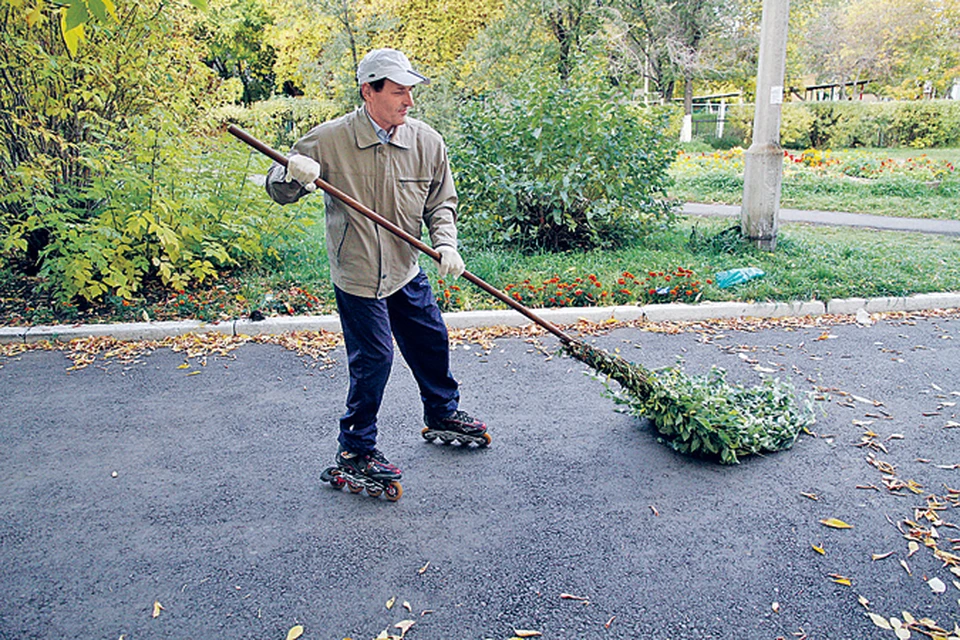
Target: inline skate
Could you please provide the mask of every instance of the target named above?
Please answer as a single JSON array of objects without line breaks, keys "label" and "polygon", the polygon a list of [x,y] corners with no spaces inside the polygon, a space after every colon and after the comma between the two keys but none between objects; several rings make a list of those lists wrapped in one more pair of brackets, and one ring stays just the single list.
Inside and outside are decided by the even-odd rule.
[{"label": "inline skate", "polygon": [[401,470],[388,461],[380,451],[375,449],[371,452],[363,454],[352,454],[339,447],[336,458],[336,465],[325,469],[321,475],[321,480],[328,483],[336,489],[342,489],[345,485],[351,493],[359,493],[365,490],[370,497],[379,497],[382,493],[388,501],[397,501],[402,495],[402,488],[399,482],[402,476]]},{"label": "inline skate", "polygon": [[444,444],[450,444],[456,442],[464,446],[474,443],[479,447],[486,447],[493,441],[487,430],[486,425],[481,421],[472,417],[464,411],[458,410],[446,418],[437,418],[425,415],[424,420],[425,426],[421,432],[423,438],[429,442],[439,439]]}]

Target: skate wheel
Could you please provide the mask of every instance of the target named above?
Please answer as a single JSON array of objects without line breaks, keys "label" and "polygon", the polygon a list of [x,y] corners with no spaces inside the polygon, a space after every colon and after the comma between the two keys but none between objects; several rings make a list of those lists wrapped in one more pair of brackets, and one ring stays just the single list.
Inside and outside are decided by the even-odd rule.
[{"label": "skate wheel", "polygon": [[439,438],[443,444],[451,444],[456,438],[456,437],[446,433],[444,433],[439,435]]},{"label": "skate wheel", "polygon": [[489,434],[485,432],[482,436],[482,442],[477,442],[478,447],[485,447],[491,444],[493,438]]},{"label": "skate wheel", "polygon": [[338,475],[335,475],[330,478],[329,482],[332,487],[339,490],[343,488],[347,481],[342,477]]},{"label": "skate wheel", "polygon": [[364,487],[360,485],[347,481],[346,483],[348,488],[350,492],[355,494],[363,491]]},{"label": "skate wheel", "polygon": [[367,487],[366,491],[369,496],[375,498],[380,496],[383,490],[379,488],[375,488]]},{"label": "skate wheel", "polygon": [[427,441],[432,443],[435,439],[435,436],[430,433],[429,427],[424,427],[421,432],[422,437]]},{"label": "skate wheel", "polygon": [[385,488],[385,496],[387,500],[391,501],[395,501],[399,500],[402,495],[402,488],[399,482],[393,481]]}]

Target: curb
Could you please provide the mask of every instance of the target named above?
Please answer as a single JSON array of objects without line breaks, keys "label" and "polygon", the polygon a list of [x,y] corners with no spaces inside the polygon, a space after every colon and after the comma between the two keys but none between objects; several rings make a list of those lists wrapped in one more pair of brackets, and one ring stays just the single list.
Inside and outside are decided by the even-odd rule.
[{"label": "curb", "polygon": [[[595,322],[644,320],[651,322],[692,321],[753,317],[766,318],[855,314],[861,310],[872,313],[960,308],[960,292],[946,292],[899,297],[853,298],[831,300],[757,303],[735,302],[706,302],[692,305],[680,303],[638,306],[556,308],[533,310],[542,318],[556,324],[572,324],[582,320]],[[320,331],[341,332],[339,319],[337,315],[315,316],[270,317],[256,322],[245,318],[215,323],[205,323],[198,321],[170,321],[114,324],[42,325],[31,327],[0,327],[0,344],[52,341],[68,342],[75,339],[95,337],[111,337],[122,341],[155,340],[188,334],[221,333],[231,335],[273,335],[299,331]],[[512,310],[445,312],[444,318],[448,328],[457,329],[509,326],[517,327],[532,324],[526,317]]]}]

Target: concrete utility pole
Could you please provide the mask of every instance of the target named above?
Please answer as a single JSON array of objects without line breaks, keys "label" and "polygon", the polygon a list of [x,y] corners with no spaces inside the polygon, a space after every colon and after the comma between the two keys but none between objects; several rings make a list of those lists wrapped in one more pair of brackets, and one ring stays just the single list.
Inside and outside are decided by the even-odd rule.
[{"label": "concrete utility pole", "polygon": [[784,82],[789,9],[789,0],[763,0],[760,44],[752,143],[744,155],[744,188],[741,215],[741,232],[759,248],[773,251],[776,247],[782,176],[783,153],[780,144],[780,120],[784,91]]}]

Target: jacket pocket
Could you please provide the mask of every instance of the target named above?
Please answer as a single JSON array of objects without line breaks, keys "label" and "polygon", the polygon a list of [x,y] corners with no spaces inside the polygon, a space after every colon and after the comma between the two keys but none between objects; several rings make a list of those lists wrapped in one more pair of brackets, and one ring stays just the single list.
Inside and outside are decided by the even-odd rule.
[{"label": "jacket pocket", "polygon": [[414,216],[419,218],[425,208],[431,182],[430,178],[407,178],[402,177],[398,179],[397,195],[399,208],[404,214]]}]

